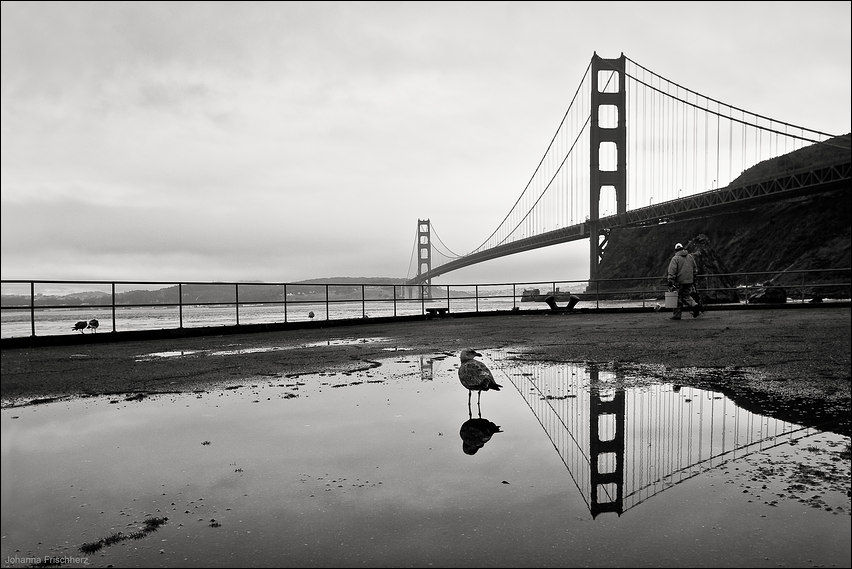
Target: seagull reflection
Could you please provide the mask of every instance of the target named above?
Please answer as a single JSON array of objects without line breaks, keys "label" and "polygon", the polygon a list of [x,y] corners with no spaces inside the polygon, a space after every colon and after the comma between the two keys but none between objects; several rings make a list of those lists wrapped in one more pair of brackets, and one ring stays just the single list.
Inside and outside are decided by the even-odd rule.
[{"label": "seagull reflection", "polygon": [[489,441],[495,433],[503,432],[498,425],[489,420],[480,418],[470,418],[461,425],[459,434],[462,440],[462,448],[465,454],[469,455],[473,455]]}]

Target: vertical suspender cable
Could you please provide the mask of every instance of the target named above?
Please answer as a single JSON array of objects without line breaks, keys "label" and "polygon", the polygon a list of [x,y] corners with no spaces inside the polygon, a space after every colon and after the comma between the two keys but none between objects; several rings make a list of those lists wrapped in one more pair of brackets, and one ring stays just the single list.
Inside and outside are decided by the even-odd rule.
[{"label": "vertical suspender cable", "polygon": [[[733,180],[732,164],[733,158],[733,121],[729,121],[728,125],[729,131],[729,147],[728,170],[729,168],[728,180],[729,182]],[[732,110],[729,106],[729,114],[732,114]]]}]

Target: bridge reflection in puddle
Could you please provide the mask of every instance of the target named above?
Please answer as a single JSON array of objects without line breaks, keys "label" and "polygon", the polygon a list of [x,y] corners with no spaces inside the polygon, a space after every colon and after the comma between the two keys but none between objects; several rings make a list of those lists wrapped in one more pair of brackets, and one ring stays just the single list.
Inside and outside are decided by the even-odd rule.
[{"label": "bridge reflection in puddle", "polygon": [[594,365],[571,363],[545,363],[519,364],[504,357],[499,366],[532,410],[569,472],[594,518],[604,512],[624,513],[664,490],[708,470],[757,452],[813,435],[818,430],[749,412],[719,393],[691,387],[665,383],[650,375],[640,376],[617,369],[603,370]]}]

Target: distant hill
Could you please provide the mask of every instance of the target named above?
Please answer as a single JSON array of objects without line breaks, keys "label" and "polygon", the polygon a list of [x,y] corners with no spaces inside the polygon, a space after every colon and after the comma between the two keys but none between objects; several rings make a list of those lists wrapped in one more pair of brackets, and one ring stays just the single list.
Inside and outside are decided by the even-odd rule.
[{"label": "distant hill", "polygon": [[[737,211],[644,227],[618,228],[612,230],[599,269],[599,277],[603,279],[664,276],[675,245],[678,241],[685,244],[702,235],[720,261],[725,272],[747,272],[766,271],[777,274],[787,271],[852,267],[852,186],[838,190],[743,208]],[[736,181],[748,182],[763,179],[776,173],[782,173],[835,160],[844,153],[852,161],[849,135],[832,139],[833,145],[814,145],[775,159],[762,162],[742,174]]]},{"label": "distant hill", "polygon": [[406,279],[402,278],[380,277],[330,277],[328,278],[319,278],[304,280],[293,284],[349,284],[358,285],[363,284],[386,285],[400,285],[405,283]]},{"label": "distant hill", "polygon": [[[286,284],[287,299],[310,300],[326,300],[326,289],[330,300],[361,300],[362,285],[368,285],[365,296],[372,299],[393,298],[394,292],[391,285],[403,284],[406,279],[383,277],[331,277],[305,280]],[[236,288],[233,283],[213,283],[209,284],[196,284],[174,285],[155,290],[134,290],[117,292],[115,300],[117,306],[176,304],[182,293],[183,304],[199,303],[233,303],[236,299]],[[36,295],[35,306],[59,306],[68,307],[84,305],[111,305],[111,294],[99,291],[88,291],[62,295]],[[279,302],[285,299],[285,285],[257,282],[241,282],[239,288],[239,302]],[[30,301],[29,295],[2,295],[2,306],[28,306]]]}]

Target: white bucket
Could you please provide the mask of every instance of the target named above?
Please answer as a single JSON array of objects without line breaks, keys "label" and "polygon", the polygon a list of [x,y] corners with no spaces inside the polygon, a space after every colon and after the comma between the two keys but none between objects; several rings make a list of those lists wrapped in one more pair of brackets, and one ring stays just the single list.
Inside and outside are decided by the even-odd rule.
[{"label": "white bucket", "polygon": [[677,308],[678,293],[677,291],[666,291],[665,294],[665,308]]}]

